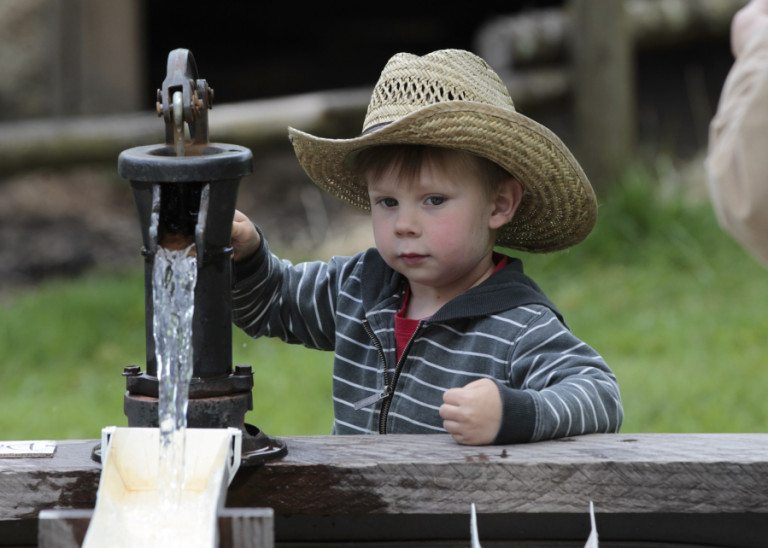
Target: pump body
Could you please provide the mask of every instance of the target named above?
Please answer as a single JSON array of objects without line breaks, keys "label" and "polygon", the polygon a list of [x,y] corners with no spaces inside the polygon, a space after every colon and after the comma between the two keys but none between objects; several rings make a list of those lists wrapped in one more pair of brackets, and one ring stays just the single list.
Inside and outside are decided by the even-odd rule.
[{"label": "pump body", "polygon": [[232,308],[231,295],[232,261],[231,230],[240,178],[252,172],[252,152],[246,148],[224,143],[208,143],[207,113],[213,93],[204,80],[197,79],[195,60],[189,50],[175,50],[169,55],[168,74],[158,95],[158,110],[166,124],[166,143],[127,149],[118,157],[118,172],[124,178],[130,180],[141,226],[145,267],[146,373],[137,366],[125,367],[126,387],[124,409],[130,426],[157,427],[159,386],[153,327],[153,268],[158,248],[183,249],[193,245],[197,266],[192,337],[193,368],[186,423],[193,428],[238,428],[243,431],[243,464],[251,464],[285,454],[286,448],[281,442],[267,437],[254,426],[245,423],[245,413],[252,408],[253,375],[249,366],[232,367]]}]

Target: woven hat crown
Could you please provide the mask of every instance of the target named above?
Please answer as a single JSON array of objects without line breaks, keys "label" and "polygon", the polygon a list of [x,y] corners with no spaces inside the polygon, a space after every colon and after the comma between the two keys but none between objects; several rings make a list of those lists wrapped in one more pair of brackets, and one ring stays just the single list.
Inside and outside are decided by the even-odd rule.
[{"label": "woven hat crown", "polygon": [[386,64],[374,89],[363,125],[363,133],[401,118],[429,105],[449,101],[473,101],[515,111],[513,102],[506,87],[500,78],[484,60],[468,51],[447,49],[420,56],[407,53],[396,54]]}]

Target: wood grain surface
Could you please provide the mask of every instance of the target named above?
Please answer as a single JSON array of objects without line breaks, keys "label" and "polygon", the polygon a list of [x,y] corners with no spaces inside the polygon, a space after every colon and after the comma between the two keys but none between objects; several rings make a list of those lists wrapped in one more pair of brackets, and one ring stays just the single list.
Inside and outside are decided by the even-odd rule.
[{"label": "wood grain surface", "polygon": [[[273,507],[276,514],[301,515],[425,514],[462,514],[470,502],[475,502],[480,513],[582,513],[591,499],[601,513],[671,513],[704,514],[768,512],[768,434],[608,434],[592,435],[524,445],[473,447],[459,446],[445,435],[330,436],[285,438],[290,451],[283,460],[255,468],[241,468],[230,488],[227,507]],[[89,458],[96,441],[62,441],[52,459],[0,459],[0,520],[35,518],[42,508],[93,508],[101,467]]]}]

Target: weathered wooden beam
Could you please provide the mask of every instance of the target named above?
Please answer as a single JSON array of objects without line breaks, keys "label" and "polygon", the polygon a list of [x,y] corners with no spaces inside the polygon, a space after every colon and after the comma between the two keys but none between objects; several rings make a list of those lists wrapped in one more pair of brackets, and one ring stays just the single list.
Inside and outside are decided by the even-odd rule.
[{"label": "weathered wooden beam", "polygon": [[638,50],[657,50],[696,41],[728,36],[732,17],[749,0],[626,0],[630,32]]},{"label": "weathered wooden beam", "polygon": [[[567,9],[553,8],[530,11],[510,16],[500,16],[489,21],[479,29],[475,42],[478,53],[494,67],[511,71],[536,64],[560,62],[567,55],[569,37],[574,27],[573,13]],[[628,16],[628,28],[629,38],[636,50],[645,51],[727,36],[731,19],[737,10],[745,4],[747,0],[627,0],[626,5]],[[603,22],[606,27],[614,22],[606,16]]]},{"label": "weathered wooden beam", "polygon": [[[229,490],[228,507],[273,507],[276,542],[303,543],[377,542],[371,546],[411,545],[431,541],[436,546],[467,545],[469,502],[478,504],[481,542],[491,547],[495,541],[530,539],[579,541],[561,546],[582,546],[588,533],[587,501],[595,501],[601,540],[683,543],[688,546],[709,545],[762,548],[768,531],[768,434],[605,434],[514,446],[461,447],[445,435],[413,436],[402,435],[286,438],[290,451],[285,459],[257,468],[241,468]],[[37,542],[38,514],[43,509],[94,508],[100,467],[89,459],[95,441],[61,441],[53,458],[0,459],[0,546],[28,545]]]},{"label": "weathered wooden beam", "polygon": [[[116,163],[117,157],[122,150],[136,146],[160,143],[164,140],[163,122],[154,113],[142,112],[118,115],[34,120],[0,123],[0,176],[27,169],[63,166],[86,163]],[[283,98],[217,105],[209,113],[211,141],[233,143],[246,146],[257,147],[280,143],[288,147],[287,130],[288,125],[324,135],[333,135],[349,131],[348,127],[353,126],[358,133],[370,95],[369,88],[314,93]]]},{"label": "weathered wooden beam", "polygon": [[[136,146],[160,143],[164,138],[163,122],[152,113],[144,112],[118,115],[35,120],[0,123],[0,177],[24,170],[43,168],[56,168],[85,163],[116,163],[117,157],[122,150]],[[276,145],[288,146],[287,126],[329,137],[354,137],[361,131],[364,114],[370,99],[371,88],[360,88],[312,93],[282,98],[215,105],[208,116],[212,141],[232,143],[256,149]],[[510,75],[506,82],[518,109],[540,104],[564,95],[570,87],[570,75],[564,69],[547,68],[520,75]]]},{"label": "weathered wooden beam", "polygon": [[[601,513],[711,513],[768,512],[768,434],[629,434],[621,435],[593,435],[524,445],[477,447],[458,446],[446,435],[335,436],[286,438],[290,451],[284,459],[258,468],[241,468],[230,488],[227,507],[272,507],[277,514],[305,515],[436,514],[466,513],[469,502],[476,502],[480,513],[583,513],[591,499]],[[0,459],[0,520],[35,518],[41,510],[53,508],[93,508],[101,468],[89,458],[95,441],[63,441],[52,458]]]},{"label": "weathered wooden beam", "polygon": [[243,468],[229,490],[228,506],[272,506],[277,513],[317,515],[330,514],[352,514],[465,513],[470,502],[475,502],[481,512],[508,513],[536,513],[583,512],[591,499],[602,512],[680,512],[703,513],[734,512],[768,512],[768,435],[677,435],[647,434],[639,435],[594,435],[525,445],[480,447],[457,446],[448,436],[316,437],[289,439],[289,457],[259,470]]},{"label": "weathered wooden beam", "polygon": [[513,72],[517,69],[539,63],[551,63],[560,61],[566,54],[566,37],[569,33],[570,19],[562,8],[551,8],[547,9],[532,10],[513,15],[503,15],[491,19],[480,27],[475,38],[475,47],[479,55],[497,69],[505,69],[509,72]]}]

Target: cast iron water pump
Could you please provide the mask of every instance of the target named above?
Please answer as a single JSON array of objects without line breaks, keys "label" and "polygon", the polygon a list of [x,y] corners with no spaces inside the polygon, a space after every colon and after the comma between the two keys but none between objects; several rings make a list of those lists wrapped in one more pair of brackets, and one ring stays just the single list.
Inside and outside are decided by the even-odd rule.
[{"label": "cast iron water pump", "polygon": [[[232,368],[231,231],[239,180],[252,171],[252,154],[249,149],[235,145],[208,142],[208,109],[212,107],[213,91],[204,79],[198,79],[196,65],[191,51],[177,48],[169,54],[166,77],[158,94],[157,111],[165,120],[165,144],[137,147],[123,151],[118,158],[118,173],[130,180],[141,224],[145,272],[146,372],[135,366],[125,368],[126,388],[124,408],[130,426],[158,426],[158,378],[153,329],[153,266],[158,248],[182,249],[194,244],[197,266],[192,337],[193,355],[193,377],[190,384],[187,425],[194,428],[240,428],[243,432],[243,464],[254,464],[286,454],[283,442],[269,438],[254,426],[245,423],[245,413],[252,408],[252,374],[249,365]],[[189,140],[185,135],[185,123],[189,130]]]}]

